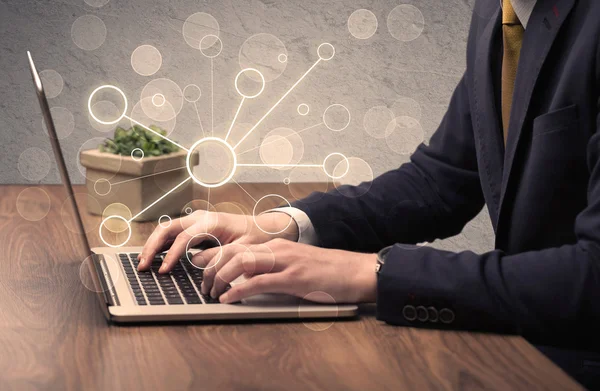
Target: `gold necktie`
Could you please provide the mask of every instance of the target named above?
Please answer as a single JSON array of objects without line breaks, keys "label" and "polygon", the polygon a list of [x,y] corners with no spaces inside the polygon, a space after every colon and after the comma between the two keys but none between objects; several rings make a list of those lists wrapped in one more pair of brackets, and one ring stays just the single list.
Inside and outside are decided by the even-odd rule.
[{"label": "gold necktie", "polygon": [[523,39],[524,29],[517,16],[513,8],[510,0],[503,0],[502,18],[503,38],[503,52],[501,88],[502,123],[503,127],[504,143],[506,144],[509,123],[518,64]]}]

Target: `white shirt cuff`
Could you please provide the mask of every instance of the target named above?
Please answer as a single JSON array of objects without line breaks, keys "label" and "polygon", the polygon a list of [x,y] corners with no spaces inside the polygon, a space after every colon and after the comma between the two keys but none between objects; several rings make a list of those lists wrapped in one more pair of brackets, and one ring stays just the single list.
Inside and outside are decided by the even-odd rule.
[{"label": "white shirt cuff", "polygon": [[280,208],[272,209],[265,212],[265,213],[274,212],[281,212],[286,214],[290,216],[298,226],[299,237],[297,242],[312,245],[317,245],[318,241],[316,232],[307,214],[301,210],[297,208],[291,207],[282,207]]}]

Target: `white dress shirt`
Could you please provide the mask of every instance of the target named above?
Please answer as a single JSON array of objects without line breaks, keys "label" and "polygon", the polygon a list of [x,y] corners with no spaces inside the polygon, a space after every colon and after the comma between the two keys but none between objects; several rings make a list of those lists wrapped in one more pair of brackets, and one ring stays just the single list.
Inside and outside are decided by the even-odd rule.
[{"label": "white dress shirt", "polygon": [[[284,207],[271,210],[268,212],[282,212],[287,214],[292,217],[292,218],[298,226],[299,234],[298,242],[313,245],[318,245],[318,240],[316,232],[307,214],[301,210],[293,207]],[[511,0],[514,9],[516,14],[524,28],[526,27],[537,0]],[[499,1],[502,5],[502,0]]]}]

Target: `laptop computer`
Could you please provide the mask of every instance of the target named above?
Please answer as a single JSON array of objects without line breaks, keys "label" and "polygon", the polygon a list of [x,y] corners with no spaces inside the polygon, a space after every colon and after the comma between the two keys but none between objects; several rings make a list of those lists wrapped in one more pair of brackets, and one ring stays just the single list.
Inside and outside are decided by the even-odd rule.
[{"label": "laptop computer", "polygon": [[317,304],[290,296],[269,294],[253,296],[237,304],[221,304],[216,300],[201,294],[202,270],[192,266],[186,257],[182,258],[171,273],[163,275],[157,273],[164,254],[157,255],[149,272],[137,272],[137,256],[141,251],[142,247],[106,247],[90,248],[76,202],[43,86],[30,53],[28,52],[29,64],[39,102],[62,181],[70,201],[79,235],[81,249],[88,257],[84,265],[91,279],[88,288],[97,293],[102,311],[108,320],[117,323],[140,322],[245,319],[298,319],[351,317],[358,314],[357,305]]}]

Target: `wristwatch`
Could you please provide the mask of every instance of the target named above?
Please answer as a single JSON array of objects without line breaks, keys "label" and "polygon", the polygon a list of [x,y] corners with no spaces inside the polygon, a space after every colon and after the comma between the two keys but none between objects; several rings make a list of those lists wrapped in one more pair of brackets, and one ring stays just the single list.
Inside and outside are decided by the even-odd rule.
[{"label": "wristwatch", "polygon": [[387,246],[378,252],[377,257],[377,264],[375,268],[375,273],[379,274],[382,268],[385,263],[387,256],[390,250],[393,246]]}]

